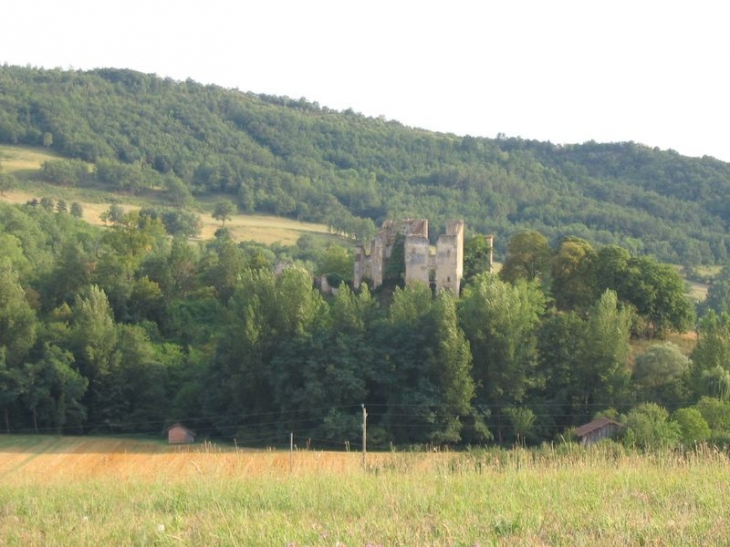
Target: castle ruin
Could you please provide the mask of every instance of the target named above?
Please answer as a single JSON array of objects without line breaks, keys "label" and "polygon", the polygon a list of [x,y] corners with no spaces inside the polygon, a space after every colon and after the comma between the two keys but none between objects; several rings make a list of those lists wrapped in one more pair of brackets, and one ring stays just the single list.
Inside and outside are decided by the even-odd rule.
[{"label": "castle ruin", "polygon": [[460,220],[451,220],[446,222],[446,233],[439,236],[436,244],[435,253],[431,253],[431,247],[428,237],[428,219],[410,219],[399,221],[387,221],[371,243],[367,253],[362,244],[355,249],[354,286],[358,287],[365,278],[372,280],[373,289],[379,287],[386,277],[396,243],[402,240],[405,267],[404,280],[407,286],[420,281],[428,285],[433,281],[437,292],[443,289],[448,289],[458,296],[463,272],[464,222]]}]

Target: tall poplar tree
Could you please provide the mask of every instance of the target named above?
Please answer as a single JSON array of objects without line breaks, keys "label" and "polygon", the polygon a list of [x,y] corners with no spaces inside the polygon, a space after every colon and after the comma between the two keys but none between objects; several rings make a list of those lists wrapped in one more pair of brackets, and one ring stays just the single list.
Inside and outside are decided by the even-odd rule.
[{"label": "tall poplar tree", "polygon": [[501,428],[500,412],[503,408],[523,402],[529,389],[536,383],[537,347],[537,328],[545,307],[544,295],[534,282],[519,281],[514,285],[501,280],[494,274],[484,274],[474,279],[470,285],[465,288],[459,304],[459,315],[460,323],[470,344],[474,362],[473,375],[477,386],[475,404],[491,408],[495,427]]},{"label": "tall poplar tree", "polygon": [[582,355],[582,367],[577,379],[585,395],[584,402],[587,410],[595,412],[624,405],[630,378],[629,362],[630,350],[630,332],[632,320],[632,312],[619,304],[616,292],[607,290],[590,310],[587,322],[586,338]]}]

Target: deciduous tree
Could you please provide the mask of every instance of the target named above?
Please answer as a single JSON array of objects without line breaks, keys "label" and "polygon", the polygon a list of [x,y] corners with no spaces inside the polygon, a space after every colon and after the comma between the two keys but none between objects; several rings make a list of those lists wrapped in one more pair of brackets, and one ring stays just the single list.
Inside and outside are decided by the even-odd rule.
[{"label": "deciduous tree", "polygon": [[502,281],[493,274],[483,274],[476,278],[465,288],[459,303],[459,319],[470,345],[474,361],[473,374],[477,386],[475,404],[493,408],[497,411],[523,401],[528,391],[536,383],[537,347],[537,330],[545,305],[544,296],[535,283],[520,281],[515,285]]},{"label": "deciduous tree", "polygon": [[8,366],[15,367],[21,363],[35,343],[37,327],[37,320],[36,315],[26,299],[24,290],[19,281],[18,276],[7,257],[1,257],[0,262],[0,348],[5,348],[5,359]]},{"label": "deciduous tree", "polygon": [[538,232],[534,231],[526,231],[515,234],[509,241],[507,256],[500,271],[500,278],[506,281],[513,282],[519,279],[530,281],[544,278],[549,275],[551,250],[547,238]]},{"label": "deciduous tree", "polygon": [[220,221],[222,226],[225,226],[226,221],[231,219],[233,214],[236,210],[236,206],[230,201],[221,201],[216,204],[212,213],[213,218]]},{"label": "deciduous tree", "polygon": [[631,312],[627,309],[620,307],[615,291],[606,291],[590,310],[588,320],[579,384],[584,390],[585,404],[598,410],[620,406],[625,400],[630,377],[628,362],[630,351]]},{"label": "deciduous tree", "polygon": [[597,295],[594,263],[596,259],[596,253],[591,244],[581,238],[569,237],[563,240],[552,258],[551,266],[552,292],[557,308],[564,310],[584,310],[592,305]]},{"label": "deciduous tree", "polygon": [[633,369],[633,379],[636,384],[639,400],[643,402],[655,402],[671,410],[679,407],[687,400],[690,394],[689,378],[690,364],[689,358],[682,354],[678,347],[670,342],[652,345],[643,353],[636,357]]}]

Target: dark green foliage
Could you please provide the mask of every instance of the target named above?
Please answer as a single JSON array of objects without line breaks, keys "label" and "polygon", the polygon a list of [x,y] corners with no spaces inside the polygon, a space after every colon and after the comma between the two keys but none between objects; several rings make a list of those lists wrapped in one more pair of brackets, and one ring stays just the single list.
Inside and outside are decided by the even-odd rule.
[{"label": "dark green foliage", "polygon": [[708,423],[697,408],[681,408],[672,413],[672,420],[678,425],[680,430],[682,443],[686,446],[691,446],[708,441],[711,436],[711,431]]},{"label": "dark green foliage", "polygon": [[551,287],[556,306],[563,310],[584,310],[592,304],[598,294],[595,269],[596,252],[588,242],[582,239],[574,237],[568,237],[562,241],[552,257],[551,266]]},{"label": "dark green foliage", "polygon": [[535,284],[521,281],[514,286],[501,280],[492,274],[483,274],[473,280],[464,290],[459,305],[459,319],[470,345],[474,363],[473,374],[476,385],[475,403],[480,407],[493,408],[492,415],[497,421],[495,426],[500,440],[503,424],[500,419],[501,408],[524,402],[531,388],[535,387],[537,359],[537,330],[545,305],[544,296]]},{"label": "dark green foliage", "polygon": [[667,410],[655,403],[644,403],[631,410],[627,415],[624,442],[629,446],[637,446],[643,448],[672,447],[678,444],[682,437],[681,427],[675,422],[670,420]]},{"label": "dark green foliage", "polygon": [[215,219],[221,221],[222,225],[225,226],[225,222],[230,219],[236,210],[236,206],[232,202],[228,201],[219,201],[215,206],[211,216]]},{"label": "dark green foliage", "polygon": [[582,353],[581,382],[585,391],[588,404],[598,409],[620,406],[625,403],[630,376],[629,368],[631,312],[620,306],[615,292],[609,290],[605,292],[591,308],[587,319],[585,344]]},{"label": "dark green foliage", "polygon": [[663,337],[670,331],[686,331],[694,324],[695,314],[694,308],[686,296],[685,284],[679,273],[669,265],[659,263],[652,257],[636,257],[629,261],[628,270],[623,278],[624,282],[616,287],[620,298],[632,304],[636,309],[637,313],[648,322],[648,334]]},{"label": "dark green foliage", "polygon": [[730,269],[725,265],[719,274],[712,279],[708,289],[706,300],[700,304],[699,308],[702,315],[706,314],[709,310],[713,310],[718,316],[726,313],[730,313]]},{"label": "dark green foliage", "polygon": [[19,281],[17,273],[8,259],[4,257],[0,259],[0,347],[4,352],[5,361],[10,366],[15,366],[21,363],[35,343],[37,324],[36,314],[27,301],[24,290]]},{"label": "dark green foliage", "polygon": [[478,234],[464,240],[463,282],[467,283],[471,279],[480,274],[491,271],[490,258],[493,251],[487,236]]},{"label": "dark green foliage", "polygon": [[16,187],[18,183],[15,177],[11,174],[5,173],[0,169],[0,195]]},{"label": "dark green foliage", "polygon": [[509,241],[507,255],[499,275],[504,281],[515,282],[519,279],[530,281],[543,279],[549,275],[551,250],[547,238],[543,235],[534,231],[516,233]]},{"label": "dark green foliage", "polygon": [[700,320],[698,327],[698,341],[691,355],[693,364],[692,371],[692,379],[695,390],[698,395],[707,395],[726,400],[730,397],[730,316],[724,314],[719,316],[711,311]]},{"label": "dark green foliage", "polygon": [[595,245],[618,244],[636,254],[653,254],[663,261],[685,264],[722,262],[728,255],[727,229],[730,217],[725,197],[730,189],[730,165],[710,158],[693,159],[631,143],[560,145],[514,138],[489,139],[430,133],[347,111],[337,112],[306,101],[246,93],[188,81],[180,82],[127,70],[60,71],[4,66],[0,68],[0,143],[48,146],[65,158],[47,163],[41,176],[60,185],[94,184],[129,193],[160,191],[176,206],[186,205],[193,194],[226,195],[244,211],[270,213],[326,223],[334,232],[368,240],[384,218],[428,217],[436,228],[450,218],[463,218],[474,233],[495,233],[498,253],[504,256],[508,240],[516,231],[537,230],[553,243],[570,233]]},{"label": "dark green foliage", "polygon": [[45,343],[40,361],[33,363],[26,363],[23,372],[23,401],[32,414],[34,431],[61,433],[65,430],[79,431],[86,417],[86,411],[82,401],[89,382],[74,366],[74,358],[71,353],[51,344]]},{"label": "dark green foliage", "polygon": [[173,208],[145,207],[140,210],[140,216],[160,220],[164,226],[165,230],[169,235],[189,238],[199,236],[202,226],[200,218],[196,213],[179,208]]},{"label": "dark green foliage", "polygon": [[391,255],[386,266],[383,277],[385,281],[389,281],[397,283],[401,283],[403,281],[405,274],[405,237],[402,233],[398,233],[392,248]]},{"label": "dark green foliage", "polygon": [[[632,384],[628,365],[632,310],[639,310],[609,289],[586,305],[587,295],[571,303],[576,310],[560,311],[549,303],[550,278],[509,283],[488,272],[473,276],[459,299],[445,290],[436,295],[423,284],[394,289],[389,307],[379,304],[364,285],[354,290],[343,280],[336,295],[324,297],[314,286],[314,273],[349,274],[353,266],[347,247],[325,246],[305,237],[294,247],[236,244],[224,228],[207,243],[169,237],[162,224],[167,208],[115,214],[113,225],[98,229],[49,207],[0,205],[0,414],[5,431],[132,433],[157,434],[173,421],[183,420],[202,435],[258,445],[285,445],[291,432],[321,448],[359,447],[362,404],[368,408],[371,444],[481,444],[495,438],[499,443],[533,443],[552,438],[612,407],[625,414],[639,398],[674,408],[705,395],[699,411],[713,429],[713,441],[724,436],[722,410],[730,392],[727,320],[710,313],[703,320],[692,366],[673,347],[666,353],[654,348],[637,357]],[[643,294],[661,295],[669,271],[614,248],[564,256],[577,258],[567,286],[614,285],[625,291],[628,280],[641,279],[640,291],[624,293],[627,299]],[[676,418],[684,438],[702,438],[702,431],[690,417]],[[583,269],[585,257],[602,268]],[[291,266],[274,274],[274,264]],[[686,368],[693,391],[687,393]],[[578,239],[578,249],[591,249]]]},{"label": "dark green foliage", "polygon": [[82,218],[83,216],[83,208],[79,203],[75,202],[73,202],[70,208],[70,214],[78,218]]},{"label": "dark green foliage", "polygon": [[56,160],[44,162],[41,169],[41,178],[47,182],[65,186],[73,186],[84,185],[90,181],[89,165],[83,161],[75,159],[68,159],[66,160]]},{"label": "dark green foliage", "polygon": [[546,429],[556,434],[561,433],[570,427],[589,422],[597,409],[591,404],[590,389],[584,374],[585,369],[584,356],[587,328],[585,321],[575,312],[555,312],[547,315],[542,322],[538,334],[538,378],[541,389],[544,394],[544,402],[549,410],[547,420],[543,420]]},{"label": "dark green foliage", "polygon": [[117,224],[121,222],[124,218],[125,211],[120,205],[116,204],[112,204],[105,212],[100,215],[101,220],[106,223]]},{"label": "dark green foliage", "polygon": [[[326,275],[330,285],[334,287],[338,287],[342,281],[352,281],[354,259],[351,252],[341,246],[335,245],[328,247],[317,267],[317,272],[321,275]],[[339,279],[337,283],[332,282]]]},{"label": "dark green foliage", "polygon": [[50,198],[46,197],[42,197],[39,203],[39,204],[45,211],[50,212],[54,210],[55,208],[55,202]]},{"label": "dark green foliage", "polygon": [[682,354],[676,346],[669,342],[652,345],[643,354],[636,356],[633,372],[633,380],[636,384],[639,401],[653,401],[670,410],[676,409],[689,399],[691,393],[689,376],[691,363],[688,357]]},{"label": "dark green foliage", "polygon": [[730,402],[712,397],[702,397],[694,408],[697,409],[709,427],[711,437],[719,441],[726,443],[730,440]]}]

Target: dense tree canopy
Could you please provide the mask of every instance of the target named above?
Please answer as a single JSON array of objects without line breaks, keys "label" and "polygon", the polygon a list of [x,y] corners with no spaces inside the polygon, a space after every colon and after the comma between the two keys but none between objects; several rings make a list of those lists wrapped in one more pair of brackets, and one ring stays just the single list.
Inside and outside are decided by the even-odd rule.
[{"label": "dense tree canopy", "polygon": [[[730,343],[724,278],[719,276],[697,329],[699,338],[689,361],[676,347],[658,343],[632,354],[631,337],[659,338],[694,326],[694,310],[677,269],[658,260],[688,265],[726,261],[730,167],[711,158],[691,159],[629,143],[560,146],[518,139],[483,139],[435,134],[349,112],[336,112],[307,101],[256,95],[121,70],[51,71],[0,67],[0,143],[44,146],[59,156],[34,174],[0,175],[0,192],[35,177],[47,183],[155,196],[155,205],[131,212],[111,201],[103,230],[83,223],[81,205],[46,197],[18,207],[0,204],[0,407],[4,431],[135,433],[157,434],[173,421],[185,421],[200,434],[260,445],[282,443],[291,432],[321,446],[344,448],[359,441],[362,404],[368,406],[371,443],[377,444],[531,442],[555,438],[603,411],[626,416],[634,445],[730,436]],[[383,218],[430,218],[433,238],[450,218],[464,218],[471,233],[466,238],[463,294],[455,295],[422,285],[404,287],[402,240],[395,245],[383,288],[351,287],[352,253],[348,245],[323,247],[310,235],[292,246],[235,243],[224,226],[208,241],[189,242],[201,229],[189,207],[200,196],[223,225],[236,208],[322,222],[346,238],[370,239]],[[493,233],[505,264],[498,276],[486,271],[490,252],[487,233]],[[319,292],[313,278],[324,274],[337,289],[332,295]]]},{"label": "dense tree canopy", "polygon": [[[630,337],[644,334],[635,326],[641,313],[651,322],[656,318],[632,300],[638,294],[660,295],[670,269],[612,246],[595,250],[585,240],[570,240],[581,253],[548,247],[544,278],[504,280],[490,271],[474,274],[458,296],[423,285],[381,287],[372,295],[366,285],[352,288],[346,276],[353,257],[345,246],[324,247],[305,237],[292,247],[236,244],[223,229],[210,241],[193,243],[181,237],[170,238],[155,211],[114,214],[105,228],[93,228],[63,210],[30,204],[19,206],[0,205],[0,407],[5,431],[157,433],[172,421],[184,420],[202,434],[253,444],[282,443],[291,431],[330,448],[359,440],[361,404],[368,407],[371,442],[377,445],[423,443],[534,442],[560,434],[607,409],[629,410],[635,402],[655,402],[671,410],[689,407],[701,397],[730,398],[727,319],[710,312],[699,325],[700,339],[690,361],[670,345],[653,345],[636,357],[630,372]],[[571,286],[587,287],[578,300],[558,300],[556,259]],[[335,296],[321,293],[313,280],[324,273],[342,277]],[[619,284],[635,278],[642,279],[640,292],[597,291],[604,285]],[[693,412],[676,415],[682,431],[699,431]],[[664,329],[680,331],[684,323],[669,320]],[[488,249],[478,244],[472,252],[483,259]]]},{"label": "dense tree canopy", "polygon": [[[45,181],[68,186],[94,185],[129,194],[157,191],[175,205],[185,205],[194,196],[223,194],[243,211],[270,213],[326,223],[337,233],[368,239],[384,218],[426,217],[432,220],[435,231],[450,218],[463,218],[474,233],[496,235],[497,257],[505,257],[509,237],[519,231],[538,231],[553,245],[569,234],[598,245],[617,244],[638,255],[652,254],[662,261],[682,264],[721,263],[728,257],[730,211],[725,198],[730,188],[730,165],[710,158],[694,159],[632,143],[559,145],[516,138],[489,139],[430,133],[379,118],[368,118],[350,111],[338,112],[305,100],[261,95],[118,69],[101,69],[85,72],[1,66],[0,75],[0,143],[41,146],[60,155],[58,160],[47,162],[40,175]],[[16,183],[0,171],[0,191]]]}]

